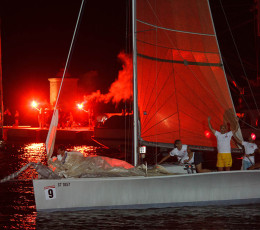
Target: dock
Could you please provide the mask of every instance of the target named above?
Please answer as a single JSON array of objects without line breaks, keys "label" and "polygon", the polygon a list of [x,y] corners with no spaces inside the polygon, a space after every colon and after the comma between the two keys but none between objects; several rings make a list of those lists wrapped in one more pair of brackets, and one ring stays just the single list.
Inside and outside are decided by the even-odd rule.
[{"label": "dock", "polygon": [[[12,142],[31,142],[40,143],[45,142],[47,137],[48,131],[48,129],[44,129],[36,127],[25,126],[21,126],[13,127],[4,126],[3,129],[3,138],[5,141]],[[83,144],[88,144],[93,142],[91,138],[93,135],[94,129],[91,127],[77,127],[73,128],[57,129],[56,139],[56,143],[62,143]]]}]

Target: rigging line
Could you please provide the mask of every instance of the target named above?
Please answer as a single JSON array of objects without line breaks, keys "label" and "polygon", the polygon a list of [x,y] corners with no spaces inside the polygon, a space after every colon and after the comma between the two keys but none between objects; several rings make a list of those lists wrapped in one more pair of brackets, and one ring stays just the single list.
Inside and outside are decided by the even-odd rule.
[{"label": "rigging line", "polygon": [[72,50],[74,44],[74,40],[77,32],[79,22],[81,17],[81,13],[84,5],[85,0],[82,0],[82,1],[79,12],[78,17],[76,23],[76,24],[73,35],[70,46],[66,61],[65,67],[63,73],[61,82],[59,90],[56,101],[55,105],[54,110],[56,110],[60,94],[63,83],[67,69],[69,62]]},{"label": "rigging line", "polygon": [[155,25],[148,23],[144,21],[140,20],[137,19],[137,21],[146,25],[157,28],[158,29],[166,30],[168,31],[182,33],[197,35],[202,36],[214,36],[214,34],[212,34],[199,33],[187,31],[176,30],[168,28]]},{"label": "rigging line", "polygon": [[[168,97],[160,107],[153,115],[149,116],[151,118],[148,120],[144,119],[143,123],[141,124],[145,125],[142,127],[145,127],[149,122],[156,114],[166,103],[167,102],[168,102],[170,98],[174,96],[175,92],[172,93],[172,94],[168,96]],[[166,84],[170,78],[171,75],[169,74],[167,79],[165,80],[164,84],[160,90],[159,94],[157,95],[156,99],[157,101],[157,97],[158,99],[160,95],[164,88],[165,88]],[[147,111],[149,115],[149,113],[153,107],[156,102],[156,100],[151,106],[150,104],[150,109],[148,110],[144,110]]]},{"label": "rigging line", "polygon": [[[169,95],[167,99],[165,100],[164,101],[160,107],[152,114],[148,117],[151,117],[147,120],[148,119],[144,119],[143,123],[141,124],[143,124],[143,128],[147,126],[145,125],[149,125],[148,124],[153,118],[154,117],[156,116],[156,112],[157,114],[165,105],[170,99],[171,98],[175,95],[175,92],[173,92],[173,93]],[[149,113],[152,109],[154,105],[157,102],[155,102],[149,107],[151,107],[150,110],[148,110],[147,114],[149,114]],[[156,97],[158,98],[161,93],[163,88],[165,87],[163,86],[160,91],[159,95]],[[164,85],[166,84],[167,80],[166,80]]]},{"label": "rigging line", "polygon": [[[204,20],[201,19],[203,19],[200,13],[199,15],[200,21],[200,25],[202,29],[204,25],[205,25]],[[205,59],[209,62],[209,59],[206,51],[206,47],[204,46],[203,46],[204,55]],[[224,70],[224,66],[222,62],[223,62],[222,57],[221,59],[220,52],[221,51],[217,51],[219,52],[219,54],[217,53],[214,54],[219,55],[220,63],[222,64],[223,68],[224,75],[225,77],[226,78]],[[219,90],[219,92],[222,92],[222,90],[217,83],[216,79],[213,78],[213,79],[218,87],[217,87]],[[214,72],[212,68],[209,68],[210,72],[211,72],[212,76],[215,76]],[[224,97],[223,93],[221,93],[217,94],[225,100],[225,95]],[[194,52],[191,52],[191,54],[196,61],[196,58],[194,56]],[[213,93],[215,97],[213,98],[217,98],[217,97],[216,93],[213,92]],[[205,42],[205,37],[202,37],[203,43]],[[203,71],[201,68],[199,68],[202,75]],[[210,85],[210,82],[206,79],[208,84]],[[209,11],[210,11],[210,7],[208,2]],[[212,18],[211,17],[211,22],[213,22]],[[214,29],[214,25],[212,25],[213,27]],[[215,33],[215,28],[214,31]],[[217,38],[216,41],[217,43]],[[218,47],[218,44],[217,45]],[[231,94],[230,95],[231,97]]]},{"label": "rigging line", "polygon": [[[253,114],[251,110],[250,111],[250,107],[249,104],[248,104],[246,99],[243,94],[240,94],[240,95],[243,99],[246,105],[249,110],[249,112],[253,117]],[[232,80],[236,79],[234,78],[232,73],[231,70],[227,64],[226,66],[228,70],[231,75]]]},{"label": "rigging line", "polygon": [[[152,44],[152,43],[137,39],[138,42],[152,46],[156,46],[162,48],[169,49],[173,49],[175,50],[175,48],[171,47],[164,46],[156,44]],[[216,52],[212,52],[200,51],[196,51],[185,49],[181,49],[181,50],[182,51],[184,51],[196,53],[201,53],[206,54],[204,53],[209,54],[217,54],[215,55],[219,54]],[[176,50],[180,51],[180,50],[180,49],[179,49],[177,48]]]},{"label": "rigging line", "polygon": [[222,2],[223,1],[219,0],[223,13],[225,17],[226,22],[228,26],[232,39],[234,43],[235,48],[238,55],[239,60],[244,73],[248,84],[249,88],[255,104],[256,106],[256,108],[258,112],[258,114],[260,114],[257,104],[256,100],[253,93],[252,89],[250,85],[250,83],[247,76],[242,60],[238,50],[238,48],[235,41],[234,37],[229,24],[223,7]]},{"label": "rigging line", "polygon": [[[129,1],[126,1],[126,6],[125,11],[126,9],[125,16],[125,29],[126,27],[125,34],[125,49],[126,51],[124,52],[128,53],[128,33],[129,19],[128,15],[129,11],[129,4],[128,6]],[[125,114],[124,125],[125,128],[124,133],[124,143],[128,143],[127,142],[127,138],[128,138],[126,129],[127,123],[128,122],[126,118],[126,110],[127,104],[126,106],[126,101],[125,99],[124,106],[124,116]],[[124,151],[125,153],[124,158],[126,162],[126,144],[124,146]]]},{"label": "rigging line", "polygon": [[[178,94],[183,97],[184,98],[185,98],[185,100],[191,104],[192,104],[192,106],[196,109],[199,111],[197,112],[199,112],[207,117],[208,117],[208,114],[211,114],[209,113],[206,114],[204,111],[206,110],[199,109],[195,104],[195,102],[193,105],[192,102],[190,102],[184,94],[180,93]],[[199,96],[199,100],[203,103],[206,108],[210,109],[210,108],[207,104],[203,102],[203,101]],[[223,119],[221,119],[217,117],[218,118],[216,119],[221,121]],[[213,105],[216,106],[216,104]],[[184,113],[183,110],[182,112]],[[181,112],[180,110],[179,112]]]},{"label": "rigging line", "polygon": [[[161,123],[173,116],[178,112],[176,112],[172,114],[167,117],[165,117],[165,118],[161,120],[157,123],[153,125],[148,129],[145,131],[146,132],[150,130],[155,126],[156,126]],[[144,133],[145,132],[143,132],[143,133]]]},{"label": "rigging line", "polygon": [[173,86],[175,94],[175,98],[176,102],[177,111],[178,125],[179,131],[178,133],[180,138],[181,133],[180,120],[180,114],[179,103],[177,103],[178,101],[177,89],[176,84],[176,78],[175,69],[173,63],[172,63],[171,67],[172,65],[173,80],[174,84],[173,82],[174,85]]},{"label": "rigging line", "polygon": [[260,8],[259,10],[260,4],[259,2],[257,8],[257,14],[255,14],[253,15],[254,29],[254,36],[255,34],[254,38],[256,39],[254,39],[256,50],[256,61],[257,73],[256,71],[257,75],[257,82],[258,84],[260,79],[259,76],[259,50],[260,52],[259,48],[258,37],[260,34],[260,18],[258,23],[258,16],[260,13]]},{"label": "rigging line", "polygon": [[[193,121],[199,123],[200,125],[203,121],[193,118],[196,116],[193,116],[183,111],[179,111],[182,113],[191,118],[192,118]],[[207,121],[205,121],[205,124],[208,125]]]},{"label": "rigging line", "polygon": [[[216,100],[216,99],[217,97],[216,92],[214,91],[212,92],[213,96],[213,100],[215,100],[217,101],[218,106],[219,104],[219,100]],[[216,87],[220,90],[217,92],[221,92],[222,90],[219,86],[219,85],[215,78],[213,78],[213,79],[215,83],[218,87]],[[225,98],[223,94],[220,93],[218,94],[220,98],[221,96],[224,100],[225,102]],[[213,71],[212,68],[209,68],[210,72],[213,76],[215,76]],[[200,72],[202,76],[203,74],[203,70],[202,72],[201,68],[199,68],[199,72]],[[201,99],[199,96],[199,99],[203,102],[201,103],[206,104]],[[193,54],[192,52],[191,56],[192,55],[194,59],[196,59]],[[205,58],[208,60],[207,54],[206,56],[205,54]],[[210,82],[206,79],[208,84],[210,85]],[[202,84],[200,85],[206,85],[204,84],[200,83]],[[189,87],[192,91],[194,89],[192,89]],[[228,107],[228,105],[225,106]],[[220,107],[221,109],[221,104]],[[222,105],[223,107],[223,104]]]},{"label": "rigging line", "polygon": [[[200,84],[202,87],[203,88],[211,95],[214,97],[214,95],[209,91],[208,91],[207,87],[204,86],[198,78],[196,74],[192,70],[189,66],[188,64],[187,67],[190,71],[191,73]],[[172,44],[179,53],[180,57],[182,57],[183,60],[185,60],[181,54],[178,49],[176,49],[176,47],[171,39],[170,39],[168,34],[166,32],[166,36],[167,36],[169,40]],[[158,18],[158,16],[156,14],[153,8],[148,0],[147,1],[156,18]],[[225,107],[223,103],[220,103],[224,106],[222,107]],[[158,20],[160,23],[161,24],[160,20],[158,19]],[[214,37],[216,38],[215,34]],[[220,57],[220,54],[219,55]]]},{"label": "rigging line", "polygon": [[[180,132],[177,130],[173,131],[160,133],[149,135],[143,136],[144,138],[157,136],[162,135],[173,133]],[[159,142],[158,141],[158,143],[159,143]]]},{"label": "rigging line", "polygon": [[248,123],[242,119],[239,120],[244,123],[250,127],[255,130],[260,130],[260,129],[253,126]]},{"label": "rigging line", "polygon": [[180,64],[189,65],[207,66],[223,67],[222,66],[224,65],[221,63],[212,63],[200,62],[196,62],[188,61],[185,59],[182,61],[175,60],[165,59],[149,56],[139,53],[138,52],[137,56],[148,59],[156,61],[165,62]]},{"label": "rigging line", "polygon": [[[160,23],[160,21],[157,16],[155,12],[154,11],[154,10],[148,0],[147,1],[150,6],[150,7],[154,13],[155,16],[158,22]],[[169,37],[168,34],[166,34],[169,40],[172,44],[174,47],[175,47],[172,41]],[[178,50],[178,51],[180,55],[183,59],[185,61],[181,54],[180,53],[178,49],[174,48],[177,50]],[[192,71],[190,71],[194,74],[192,75],[195,75]],[[201,84],[202,86],[204,85],[202,84]],[[190,69],[189,66],[188,68]],[[183,63],[182,61],[181,63]]]},{"label": "rigging line", "polygon": [[[144,101],[143,106],[144,108],[145,107],[144,111],[148,110],[147,109],[147,107],[151,99],[152,95],[153,92],[157,84],[155,84],[153,88],[152,89],[152,90],[148,99],[146,102],[146,105],[144,106],[145,102]],[[157,82],[158,76],[160,73],[162,68],[162,64],[159,69],[159,73],[158,71],[157,73],[158,70],[156,69],[156,74],[155,83]],[[147,84],[146,89],[148,89],[149,85],[150,84]],[[139,56],[138,53],[137,56]],[[157,67],[157,66],[158,65],[154,66]]]}]

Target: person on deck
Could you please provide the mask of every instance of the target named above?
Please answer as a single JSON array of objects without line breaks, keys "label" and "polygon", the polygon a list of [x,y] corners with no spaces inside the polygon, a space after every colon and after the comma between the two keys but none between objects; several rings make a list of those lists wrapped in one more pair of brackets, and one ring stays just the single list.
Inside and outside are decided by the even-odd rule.
[{"label": "person on deck", "polygon": [[70,152],[66,151],[66,149],[64,145],[59,145],[58,148],[57,152],[58,156],[57,154],[57,159],[63,164],[65,163],[68,156],[71,155],[77,155],[82,156],[82,153],[78,152]]},{"label": "person on deck", "polygon": [[160,164],[172,156],[177,156],[179,162],[182,163],[194,163],[197,173],[210,172],[212,171],[208,169],[203,169],[202,166],[203,159],[201,154],[202,153],[198,152],[193,153],[190,149],[188,145],[183,145],[181,141],[182,140],[176,140],[175,143],[176,148],[175,148],[169,153],[170,154],[166,156],[157,164]]},{"label": "person on deck", "polygon": [[[225,125],[221,125],[220,128],[220,132],[212,128],[210,121],[211,121],[211,117],[208,117],[208,125],[212,133],[216,136],[217,140],[217,147],[218,151],[217,160],[217,165],[218,171],[223,171],[224,169],[229,172],[232,165],[231,147],[230,142],[233,135],[234,134],[237,132],[238,128],[238,123],[237,121],[235,129],[228,132],[227,131],[227,126]],[[238,121],[238,117],[236,120]]]},{"label": "person on deck", "polygon": [[187,163],[191,161],[193,162],[193,155],[188,145],[183,145],[181,141],[182,140],[176,140],[174,144],[175,148],[166,156],[157,163],[160,164],[166,160],[170,157],[173,156],[177,156],[179,164],[180,163]]},{"label": "person on deck", "polygon": [[247,170],[250,167],[255,164],[255,153],[259,151],[258,147],[257,146],[254,142],[253,137],[252,139],[251,134],[248,139],[248,142],[239,140],[236,136],[235,134],[234,136],[235,140],[241,145],[243,145],[245,150],[245,156],[244,154],[242,163],[243,167],[243,170]]},{"label": "person on deck", "polygon": [[195,152],[193,153],[194,157],[194,162],[197,174],[198,173],[212,172],[212,170],[207,169],[203,169],[202,166],[203,158],[201,153],[199,152]]}]

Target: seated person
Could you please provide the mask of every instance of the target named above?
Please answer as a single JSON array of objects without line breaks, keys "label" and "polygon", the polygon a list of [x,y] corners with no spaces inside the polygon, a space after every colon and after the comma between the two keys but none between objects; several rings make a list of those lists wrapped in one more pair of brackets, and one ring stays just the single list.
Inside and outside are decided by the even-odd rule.
[{"label": "seated person", "polygon": [[82,153],[78,152],[70,152],[66,151],[66,149],[64,145],[59,145],[58,147],[57,154],[58,152],[57,159],[62,162],[63,165],[65,163],[67,158],[68,158],[68,156],[74,155],[79,156],[83,156]]},{"label": "seated person", "polygon": [[176,140],[174,144],[175,146],[175,148],[166,156],[157,163],[160,164],[166,160],[170,157],[173,156],[177,156],[179,164],[180,163],[193,163],[193,155],[188,145],[183,145],[181,141],[182,140]]},{"label": "seated person", "polygon": [[203,169],[202,166],[203,158],[201,153],[199,152],[195,152],[194,155],[194,162],[197,173],[211,172],[211,170],[207,169]]},{"label": "seated person", "polygon": [[202,168],[202,163],[203,161],[201,153],[197,152],[193,153],[190,149],[188,145],[183,145],[181,141],[182,140],[176,140],[175,143],[176,148],[175,148],[169,153],[170,154],[166,156],[157,164],[160,164],[172,156],[177,156],[179,164],[180,163],[194,163],[196,168],[197,173],[210,172],[211,172],[211,170]]}]

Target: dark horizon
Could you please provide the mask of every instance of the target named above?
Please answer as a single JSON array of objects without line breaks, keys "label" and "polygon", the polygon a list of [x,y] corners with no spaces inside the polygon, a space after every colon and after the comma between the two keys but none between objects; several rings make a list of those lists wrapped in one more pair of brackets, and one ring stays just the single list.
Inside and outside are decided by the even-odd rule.
[{"label": "dark horizon", "polygon": [[[5,108],[9,107],[14,114],[15,109],[21,110],[21,116],[28,117],[33,113],[28,104],[31,99],[49,100],[49,85],[48,78],[57,76],[64,67],[68,52],[81,1],[37,1],[29,0],[25,2],[1,0],[0,5],[2,55],[3,82],[4,102]],[[130,1],[115,0],[111,2],[105,1],[86,1],[85,7],[68,70],[70,76],[79,78],[79,91],[86,95],[98,90],[102,93],[107,93],[110,86],[118,76],[118,71],[122,68],[122,64],[117,57],[121,51],[129,52],[130,48],[129,41],[130,34],[127,10]],[[256,25],[253,17],[254,11],[254,1],[229,0],[222,3],[228,19],[249,79],[256,79],[256,51],[259,47],[259,39],[256,35]],[[228,30],[219,1],[209,0],[221,51],[227,74],[241,86],[246,85],[246,80],[242,78],[243,72],[236,54],[232,39]]]}]

